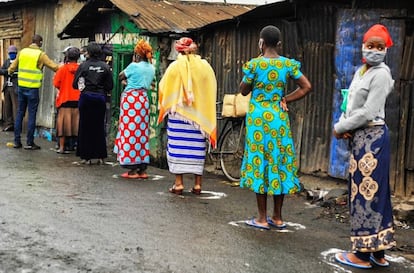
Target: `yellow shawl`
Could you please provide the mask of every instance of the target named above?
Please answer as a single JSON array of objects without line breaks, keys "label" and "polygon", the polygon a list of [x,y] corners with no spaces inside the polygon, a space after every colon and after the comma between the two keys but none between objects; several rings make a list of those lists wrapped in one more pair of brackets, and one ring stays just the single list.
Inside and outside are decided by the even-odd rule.
[{"label": "yellow shawl", "polygon": [[198,55],[192,54],[185,55],[179,54],[176,61],[170,64],[162,78],[159,84],[159,110],[158,125],[169,112],[174,113],[178,113],[182,118],[198,127],[210,140],[211,143],[215,148],[217,139],[216,128],[216,106],[217,84],[214,72],[209,63]]}]

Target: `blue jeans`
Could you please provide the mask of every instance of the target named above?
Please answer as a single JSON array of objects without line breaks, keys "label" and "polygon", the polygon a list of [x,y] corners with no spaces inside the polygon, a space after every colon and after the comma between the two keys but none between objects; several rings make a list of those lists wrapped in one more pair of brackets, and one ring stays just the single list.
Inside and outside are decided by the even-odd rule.
[{"label": "blue jeans", "polygon": [[18,108],[15,123],[14,138],[15,144],[21,143],[21,135],[23,119],[27,108],[28,111],[28,117],[27,144],[31,146],[34,142],[34,135],[36,123],[36,118],[37,110],[39,102],[39,88],[28,88],[18,86]]}]

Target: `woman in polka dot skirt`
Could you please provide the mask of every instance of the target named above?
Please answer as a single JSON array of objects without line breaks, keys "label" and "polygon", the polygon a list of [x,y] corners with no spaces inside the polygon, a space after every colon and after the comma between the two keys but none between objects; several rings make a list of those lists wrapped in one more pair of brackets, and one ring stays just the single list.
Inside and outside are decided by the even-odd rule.
[{"label": "woman in polka dot skirt", "polygon": [[146,169],[150,159],[149,150],[149,103],[147,91],[150,87],[155,75],[155,69],[151,63],[152,55],[152,48],[148,42],[141,40],[136,45],[134,49],[134,61],[130,64],[119,74],[119,78],[122,82],[126,86],[121,96],[120,107],[119,128],[115,142],[114,151],[121,166],[130,170],[121,175],[122,178],[144,179],[148,178]]}]

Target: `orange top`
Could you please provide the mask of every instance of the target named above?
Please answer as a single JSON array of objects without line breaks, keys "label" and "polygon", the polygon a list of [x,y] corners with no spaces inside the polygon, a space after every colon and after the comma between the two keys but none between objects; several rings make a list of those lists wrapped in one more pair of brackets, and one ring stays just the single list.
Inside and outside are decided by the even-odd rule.
[{"label": "orange top", "polygon": [[57,71],[54,77],[53,84],[58,90],[56,98],[56,106],[57,108],[61,106],[61,104],[70,101],[78,101],[80,96],[80,92],[78,89],[74,89],[72,86],[76,70],[78,69],[79,65],[78,63],[67,63],[60,67]]}]

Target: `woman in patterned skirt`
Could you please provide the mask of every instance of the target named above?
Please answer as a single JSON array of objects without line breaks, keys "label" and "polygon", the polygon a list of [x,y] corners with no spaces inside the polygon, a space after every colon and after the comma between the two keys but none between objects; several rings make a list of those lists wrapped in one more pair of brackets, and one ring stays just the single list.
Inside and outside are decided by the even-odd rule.
[{"label": "woman in patterned skirt", "polygon": [[126,178],[148,178],[146,171],[147,166],[150,160],[149,147],[149,103],[147,91],[151,86],[155,73],[154,67],[151,63],[152,55],[152,47],[145,40],[140,40],[136,45],[134,49],[134,61],[130,64],[119,74],[119,78],[126,86],[121,96],[120,107],[119,128],[115,142],[114,151],[121,166],[130,170],[122,174],[121,177]]},{"label": "woman in patterned skirt", "polygon": [[[243,95],[247,95],[252,92],[249,108],[246,118],[246,137],[245,152],[241,169],[240,187],[249,189],[257,194],[256,195],[259,217],[247,220],[246,224],[255,228],[268,229],[272,226],[278,228],[286,227],[282,219],[282,207],[285,195],[300,192],[300,185],[297,173],[298,166],[289,121],[287,103],[300,99],[311,90],[311,84],[300,70],[300,63],[293,59],[289,59],[278,54],[278,49],[281,44],[280,38],[281,34],[279,29],[274,26],[265,26],[260,33],[259,47],[261,55],[248,61],[243,67],[244,76],[240,84],[240,90]],[[284,92],[288,78],[293,78],[299,87],[285,96]],[[274,197],[274,208],[272,216],[267,217],[267,195]]]},{"label": "woman in patterned skirt", "polygon": [[352,252],[337,253],[335,257],[338,262],[358,268],[371,268],[370,260],[374,265],[386,267],[390,265],[385,258],[385,250],[395,246],[392,209],[390,195],[389,177],[390,157],[390,145],[388,129],[385,123],[385,104],[388,94],[392,91],[394,83],[388,66],[383,62],[388,48],[392,46],[393,42],[385,26],[377,24],[373,26],[364,34],[362,51],[364,64],[357,70],[349,88],[348,101],[346,110],[335,125],[333,133],[336,138],[351,139],[351,150],[349,172],[349,179],[351,235]]}]

